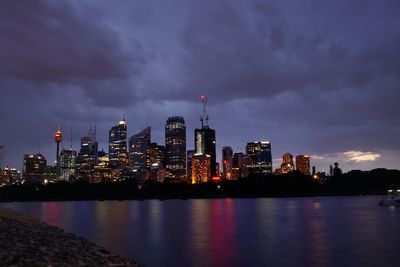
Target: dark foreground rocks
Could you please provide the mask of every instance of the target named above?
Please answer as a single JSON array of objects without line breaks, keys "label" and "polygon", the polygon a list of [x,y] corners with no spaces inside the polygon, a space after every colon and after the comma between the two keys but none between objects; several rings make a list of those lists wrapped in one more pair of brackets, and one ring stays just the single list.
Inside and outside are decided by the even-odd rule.
[{"label": "dark foreground rocks", "polygon": [[115,267],[120,266],[126,266],[137,267],[142,266],[133,261],[112,254],[103,248],[89,242],[85,239],[71,234],[66,234],[61,229],[49,225],[40,221],[16,212],[10,209],[0,209],[0,266],[55,266],[111,266]]}]

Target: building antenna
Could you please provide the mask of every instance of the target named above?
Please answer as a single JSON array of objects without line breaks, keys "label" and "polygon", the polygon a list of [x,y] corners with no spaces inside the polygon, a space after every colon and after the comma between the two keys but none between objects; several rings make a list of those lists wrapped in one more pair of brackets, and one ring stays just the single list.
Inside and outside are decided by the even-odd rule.
[{"label": "building antenna", "polygon": [[208,119],[209,119],[206,108],[207,108],[207,97],[205,96],[201,96],[200,99],[202,103],[203,109],[203,113],[201,117],[200,118],[201,123],[202,127],[203,128],[208,127]]},{"label": "building antenna", "polygon": [[72,128],[71,126],[70,133],[71,133],[70,136],[70,150],[72,151],[73,146],[72,142],[73,144],[73,133]]},{"label": "building antenna", "polygon": [[96,141],[97,129],[97,122],[95,118],[94,125],[94,138]]}]

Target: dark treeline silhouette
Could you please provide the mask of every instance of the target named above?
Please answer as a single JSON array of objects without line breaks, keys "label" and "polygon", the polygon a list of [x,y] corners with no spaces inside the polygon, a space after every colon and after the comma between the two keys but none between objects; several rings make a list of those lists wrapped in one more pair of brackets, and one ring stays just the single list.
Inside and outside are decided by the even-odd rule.
[{"label": "dark treeline silhouette", "polygon": [[112,183],[102,183],[92,184],[85,182],[68,183],[64,182],[44,185],[40,184],[14,185],[0,188],[0,201],[34,201],[57,200],[104,200],[145,199],[156,198],[160,199],[177,198],[185,199],[190,198],[240,197],[285,196],[307,196],[330,195],[384,194],[389,187],[394,184],[400,184],[400,170],[375,169],[370,171],[363,171],[355,170],[350,172],[329,177],[324,181],[296,172],[286,174],[244,178],[234,181],[225,180],[219,183],[205,183],[193,185],[186,183],[173,183],[167,180],[162,183],[148,181],[139,184],[135,179]]}]

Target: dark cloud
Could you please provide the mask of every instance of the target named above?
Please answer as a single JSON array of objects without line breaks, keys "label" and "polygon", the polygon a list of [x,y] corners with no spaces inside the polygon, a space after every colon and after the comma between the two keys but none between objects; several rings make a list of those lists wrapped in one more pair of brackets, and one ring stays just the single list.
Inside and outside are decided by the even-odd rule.
[{"label": "dark cloud", "polygon": [[4,1],[0,13],[0,119],[8,131],[0,131],[0,144],[6,144],[7,153],[3,160],[20,167],[23,154],[41,150],[52,161],[54,154],[53,132],[60,123],[63,127],[68,145],[69,128],[73,128],[73,143],[76,148],[80,137],[87,132],[90,121],[97,121],[98,137],[102,147],[106,148],[108,129],[125,114],[128,120],[129,135],[138,132],[148,124],[153,127],[154,141],[163,143],[163,131],[166,118],[171,115],[184,115],[188,126],[188,147],[193,146],[193,128],[198,127],[201,109],[197,96],[205,94],[209,99],[210,126],[216,128],[218,150],[224,145],[230,145],[236,150],[244,150],[247,141],[265,139],[272,141],[273,157],[278,159],[283,153],[323,155],[316,163],[328,166],[331,160],[339,160],[347,150],[381,154],[380,160],[358,163],[360,168],[397,166],[396,157],[400,156],[400,144],[397,140],[400,130],[400,113],[397,102],[400,97],[400,25],[398,1],[325,1],[307,0],[299,2],[287,1],[198,1],[144,2],[120,1],[107,2],[87,1],[60,2],[56,1],[23,1]]},{"label": "dark cloud", "polygon": [[44,88],[53,88],[60,91],[69,89],[60,88],[56,85],[76,85],[83,89],[88,97],[94,100],[93,104],[106,105],[121,105],[121,102],[111,97],[113,95],[129,95],[131,103],[135,94],[135,81],[131,82],[132,78],[139,77],[148,60],[148,56],[138,40],[131,39],[126,50],[119,34],[109,28],[102,19],[101,14],[94,9],[81,4],[78,8],[66,2],[40,1],[6,1],[0,10],[0,69],[0,77],[31,82],[33,87]]},{"label": "dark cloud", "polygon": [[[239,5],[230,1],[222,2],[210,2],[194,7],[195,11],[182,35],[182,42],[187,51],[187,56],[185,60],[188,76],[186,88],[190,88],[194,84],[212,97],[227,101],[239,98],[254,98],[258,97],[269,98],[282,93],[290,91],[302,93],[306,90],[340,90],[344,88],[349,88],[361,90],[370,83],[389,75],[398,79],[400,58],[398,52],[400,33],[375,40],[372,35],[365,47],[354,49],[338,42],[328,34],[316,33],[310,29],[297,29],[295,22],[286,20],[280,6],[270,3],[259,3],[244,5]],[[190,89],[178,96],[191,98]]]}]

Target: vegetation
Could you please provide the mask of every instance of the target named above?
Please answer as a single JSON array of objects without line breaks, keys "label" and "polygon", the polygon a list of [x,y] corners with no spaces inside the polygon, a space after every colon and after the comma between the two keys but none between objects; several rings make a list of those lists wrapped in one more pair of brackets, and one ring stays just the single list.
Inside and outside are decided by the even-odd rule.
[{"label": "vegetation", "polygon": [[40,184],[36,185],[32,184],[4,186],[0,190],[0,201],[34,201],[57,200],[104,200],[113,199],[117,200],[159,198],[159,199],[178,198],[186,199],[193,198],[238,197],[297,196],[334,195],[369,194],[384,194],[389,186],[400,183],[400,170],[375,169],[370,171],[364,171],[354,170],[344,174],[335,175],[324,181],[296,172],[286,174],[244,178],[236,181],[224,181],[217,183],[212,182],[194,185],[186,183],[173,183],[169,181],[162,183],[151,181],[140,183],[135,180],[128,180],[112,183],[101,183],[93,184],[86,182],[81,182],[70,183],[62,182],[44,185]]}]

